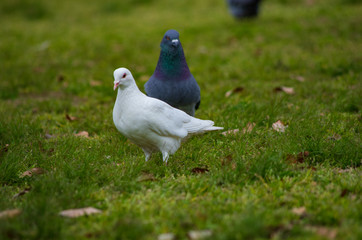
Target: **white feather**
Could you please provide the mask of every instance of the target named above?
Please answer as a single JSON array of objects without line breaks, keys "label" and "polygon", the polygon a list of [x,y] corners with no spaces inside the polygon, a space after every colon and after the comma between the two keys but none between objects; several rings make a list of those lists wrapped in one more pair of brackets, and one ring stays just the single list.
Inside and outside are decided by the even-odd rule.
[{"label": "white feather", "polygon": [[182,139],[184,139],[189,135],[199,134],[207,131],[220,130],[224,128],[213,126],[215,122],[208,120],[201,120],[190,116],[184,112],[175,108],[160,100],[146,96],[139,90],[131,73],[128,69],[124,68],[115,69],[114,76],[115,79],[114,83],[118,90],[117,97],[113,111],[113,120],[116,127],[120,132],[137,145],[142,148],[146,156],[146,162],[154,151],[162,151],[163,159],[166,163],[169,155],[175,153],[180,146]]}]

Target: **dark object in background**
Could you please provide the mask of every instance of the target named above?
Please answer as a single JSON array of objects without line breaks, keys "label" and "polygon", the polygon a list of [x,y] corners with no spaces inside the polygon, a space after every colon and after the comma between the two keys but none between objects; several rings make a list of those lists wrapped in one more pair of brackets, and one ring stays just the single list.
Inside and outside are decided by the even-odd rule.
[{"label": "dark object in background", "polygon": [[255,17],[258,15],[259,5],[260,1],[262,0],[227,0],[228,5],[231,13],[235,18],[239,19]]}]

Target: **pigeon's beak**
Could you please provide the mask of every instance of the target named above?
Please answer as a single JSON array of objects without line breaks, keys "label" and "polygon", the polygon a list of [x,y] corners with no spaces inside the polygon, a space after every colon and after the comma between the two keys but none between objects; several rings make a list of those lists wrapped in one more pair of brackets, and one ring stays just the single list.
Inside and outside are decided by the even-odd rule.
[{"label": "pigeon's beak", "polygon": [[119,82],[115,81],[114,82],[114,90],[116,90],[119,84]]},{"label": "pigeon's beak", "polygon": [[179,40],[177,39],[173,39],[172,42],[172,46],[177,47],[179,44]]}]

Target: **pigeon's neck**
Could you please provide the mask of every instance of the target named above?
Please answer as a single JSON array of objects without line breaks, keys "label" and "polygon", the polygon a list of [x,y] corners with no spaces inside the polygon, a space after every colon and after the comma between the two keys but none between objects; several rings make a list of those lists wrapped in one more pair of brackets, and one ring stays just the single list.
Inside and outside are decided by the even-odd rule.
[{"label": "pigeon's neck", "polygon": [[180,80],[187,79],[191,74],[189,69],[182,49],[180,49],[180,51],[175,54],[170,54],[169,52],[161,50],[160,56],[156,68],[154,75],[159,79],[164,80],[172,79],[176,80]]},{"label": "pigeon's neck", "polygon": [[134,102],[137,98],[139,94],[142,94],[139,90],[137,86],[132,84],[133,85],[127,86],[119,86],[117,92],[117,96],[113,111],[113,118],[115,123],[124,115],[124,111],[127,110],[130,105],[130,103]]},{"label": "pigeon's neck", "polygon": [[117,97],[117,101],[120,100],[123,102],[124,101],[127,99],[128,99],[134,95],[138,95],[136,94],[141,93],[138,88],[136,84],[135,83],[128,86],[119,86],[118,88]]}]

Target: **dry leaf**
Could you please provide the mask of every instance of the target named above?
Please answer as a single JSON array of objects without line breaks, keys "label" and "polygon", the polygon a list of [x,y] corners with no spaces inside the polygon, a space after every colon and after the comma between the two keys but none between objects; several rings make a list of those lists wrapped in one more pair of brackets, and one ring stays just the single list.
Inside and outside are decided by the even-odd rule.
[{"label": "dry leaf", "polygon": [[297,161],[300,163],[302,163],[306,160],[304,159],[309,156],[309,152],[307,151],[302,152],[298,153],[297,157]]},{"label": "dry leaf", "polygon": [[163,233],[162,235],[161,233],[158,237],[158,240],[173,240],[175,239],[175,235],[172,233]]},{"label": "dry leaf", "polygon": [[12,218],[16,216],[21,214],[21,210],[19,209],[8,209],[10,210],[5,210],[1,212],[0,213],[0,219],[3,218]]},{"label": "dry leaf", "polygon": [[55,138],[54,137],[54,136],[47,133],[43,136],[47,139]]},{"label": "dry leaf", "polygon": [[221,160],[222,167],[223,166],[224,166],[231,163],[233,159],[233,156],[230,154],[228,155],[224,158]]},{"label": "dry leaf", "polygon": [[341,135],[335,134],[327,138],[329,140],[339,140],[343,137],[339,136]]},{"label": "dry leaf", "polygon": [[297,75],[293,75],[292,77],[291,75],[291,78],[296,80],[300,82],[304,82],[305,80],[306,79],[302,76]]},{"label": "dry leaf", "polygon": [[100,86],[101,84],[101,82],[95,80],[91,80],[90,83],[91,86]]},{"label": "dry leaf", "polygon": [[89,138],[89,133],[86,131],[80,131],[82,132],[77,132],[79,133],[73,135],[83,137]]},{"label": "dry leaf", "polygon": [[290,163],[297,163],[297,159],[295,155],[293,154],[289,154],[286,156],[286,160]]},{"label": "dry leaf", "polygon": [[29,170],[27,171],[26,171],[23,173],[22,173],[21,177],[29,176],[30,178],[32,176],[32,172]]},{"label": "dry leaf", "polygon": [[34,175],[40,175],[46,172],[45,171],[45,170],[41,168],[31,168],[33,169],[24,172],[20,177],[30,176],[28,177],[30,177]]},{"label": "dry leaf", "polygon": [[41,168],[35,168],[31,169],[31,172],[36,175],[40,175],[45,173],[45,170]]},{"label": "dry leaf", "polygon": [[77,120],[77,117],[72,116],[68,114],[65,115],[65,116],[68,121],[72,121]]},{"label": "dry leaf", "polygon": [[195,169],[194,167],[191,171],[192,173],[199,174],[205,173],[209,171],[207,168],[203,168],[197,167]]},{"label": "dry leaf", "polygon": [[350,168],[347,168],[349,169],[339,169],[337,170],[339,174],[340,173],[346,173],[347,171],[347,173],[352,171],[354,169]]},{"label": "dry leaf", "polygon": [[7,152],[9,147],[9,144],[5,144],[5,146],[1,148],[0,152],[1,151],[2,152]]},{"label": "dry leaf", "polygon": [[242,129],[242,131],[244,134],[247,133],[251,133],[256,124],[257,123],[252,123],[248,122],[245,128]]},{"label": "dry leaf", "polygon": [[300,216],[305,216],[306,214],[306,209],[303,205],[303,207],[295,208],[292,209],[292,212],[297,215]]},{"label": "dry leaf", "polygon": [[306,226],[306,228],[307,230],[315,232],[318,235],[322,237],[324,237],[328,239],[335,239],[337,235],[337,230],[333,228],[330,228],[322,226]]},{"label": "dry leaf", "polygon": [[226,166],[231,165],[231,169],[234,170],[235,170],[237,166],[236,167],[236,163],[233,160],[233,158],[231,154],[228,155],[224,158],[221,160],[221,164],[222,166]]},{"label": "dry leaf", "polygon": [[283,92],[287,94],[291,95],[295,94],[294,89],[292,87],[288,87],[280,86],[282,87],[278,87],[274,88],[274,92]]},{"label": "dry leaf", "polygon": [[235,134],[239,132],[239,129],[233,129],[231,130],[225,131],[221,133],[221,134],[225,136]]},{"label": "dry leaf", "polygon": [[288,127],[286,126],[279,120],[278,121],[272,124],[272,127],[275,131],[280,132],[285,132],[285,129]]},{"label": "dry leaf", "polygon": [[195,240],[207,238],[211,236],[212,235],[212,231],[210,230],[199,230],[197,231],[193,230],[195,231],[190,231],[188,232],[188,236],[190,240]]},{"label": "dry leaf", "polygon": [[30,191],[31,189],[32,188],[28,187],[26,188],[20,192],[14,195],[13,198],[16,198],[20,196],[24,195]]},{"label": "dry leaf", "polygon": [[303,163],[308,156],[309,156],[309,152],[307,151],[303,151],[305,152],[301,152],[296,155],[292,154],[288,154],[285,159],[291,163]]},{"label": "dry leaf", "polygon": [[143,173],[142,175],[137,178],[137,182],[149,181],[153,181],[157,180],[152,173]]},{"label": "dry leaf", "polygon": [[72,209],[61,211],[59,214],[64,217],[75,218],[80,217],[86,215],[88,216],[89,215],[101,213],[102,211],[98,209],[91,207],[85,207],[87,208]]},{"label": "dry leaf", "polygon": [[230,97],[232,93],[233,94],[236,93],[240,93],[245,89],[242,87],[237,87],[233,89],[228,91],[225,93],[225,97]]}]

